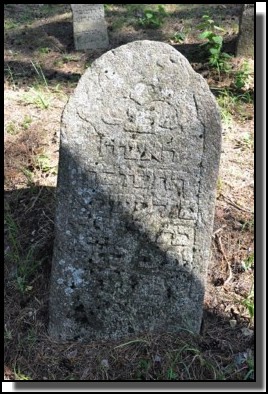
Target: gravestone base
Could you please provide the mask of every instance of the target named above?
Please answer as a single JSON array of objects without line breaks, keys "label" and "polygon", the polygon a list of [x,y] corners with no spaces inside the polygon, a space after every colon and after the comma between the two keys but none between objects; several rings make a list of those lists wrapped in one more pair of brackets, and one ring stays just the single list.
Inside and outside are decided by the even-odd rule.
[{"label": "gravestone base", "polygon": [[215,99],[202,76],[194,72],[186,58],[169,45],[160,42],[136,41],[107,52],[95,61],[82,77],[64,110],[62,119],[54,251],[51,280],[49,333],[54,339],[90,341],[122,338],[146,332],[176,332],[185,329],[198,333],[201,325],[204,293],[214,215],[215,193],[221,147],[221,129],[219,113]]}]

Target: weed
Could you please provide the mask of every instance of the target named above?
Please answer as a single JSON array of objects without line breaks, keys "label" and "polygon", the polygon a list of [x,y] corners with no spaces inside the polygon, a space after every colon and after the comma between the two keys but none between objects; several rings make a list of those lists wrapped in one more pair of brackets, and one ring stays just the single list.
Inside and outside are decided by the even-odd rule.
[{"label": "weed", "polygon": [[5,323],[4,332],[4,339],[7,340],[12,340],[13,337],[12,332],[11,330],[7,329],[6,325]]},{"label": "weed", "polygon": [[36,260],[34,256],[34,249],[30,249],[24,258],[20,259],[20,261],[17,268],[17,284],[18,290],[22,293],[28,292],[32,290],[32,286],[29,286],[28,284],[36,272],[38,267],[40,266],[41,262]]},{"label": "weed", "polygon": [[254,142],[251,134],[247,132],[242,135],[242,142],[241,140],[242,146],[249,148],[253,148]]},{"label": "weed", "polygon": [[148,345],[149,345],[149,342],[145,340],[141,339],[135,339],[137,340],[132,340],[128,342],[121,344],[115,347],[114,349],[124,347],[131,344],[136,343],[144,343]]},{"label": "weed", "polygon": [[57,174],[57,169],[56,171],[57,166],[51,166],[49,157],[44,154],[37,156],[35,160],[36,162],[36,166],[38,170],[39,168],[42,172],[47,173],[45,172],[50,172],[54,174]]},{"label": "weed", "polygon": [[212,66],[217,68],[218,72],[222,71],[227,72],[230,70],[230,65],[226,62],[231,56],[226,53],[222,52],[223,39],[221,35],[217,35],[215,31],[219,31],[223,32],[225,30],[214,24],[214,20],[208,15],[202,15],[203,22],[196,27],[204,31],[199,35],[199,39],[205,39],[208,41],[202,45],[206,45],[210,54],[209,57],[209,62]]},{"label": "weed", "polygon": [[236,71],[234,82],[236,88],[239,89],[246,87],[247,83],[248,83],[249,77],[251,73],[249,69],[249,65],[248,62],[244,62],[242,65],[241,69],[237,72]]},{"label": "weed", "polygon": [[49,108],[51,103],[52,97],[50,93],[44,92],[36,88],[31,88],[29,91],[23,94],[22,98],[26,104],[31,104],[38,108],[43,109],[47,109]]},{"label": "weed", "polygon": [[52,51],[51,50],[51,49],[47,47],[43,47],[38,49],[39,53],[43,54],[47,54]]},{"label": "weed", "polygon": [[154,28],[158,28],[164,23],[164,19],[167,15],[165,8],[163,5],[158,5],[158,6],[157,10],[147,9],[144,10],[143,15],[144,16],[139,19],[139,24],[144,27]]},{"label": "weed", "polygon": [[234,103],[234,101],[231,94],[230,93],[227,89],[223,89],[220,94],[217,98],[217,101],[220,107],[221,114],[222,120],[225,124],[231,124],[232,122],[232,115]]},{"label": "weed", "polygon": [[19,133],[19,130],[16,125],[12,120],[11,122],[9,122],[6,126],[6,132],[11,135],[15,135]]},{"label": "weed", "polygon": [[250,318],[251,321],[254,317],[254,287],[253,284],[249,293],[246,298],[242,301],[242,305],[246,307],[248,311]]},{"label": "weed", "polygon": [[167,380],[175,380],[179,377],[178,376],[175,372],[171,366],[169,369],[168,367],[167,374]]},{"label": "weed", "polygon": [[241,231],[247,231],[252,232],[254,229],[254,221],[253,219],[251,220],[245,221],[243,224]]},{"label": "weed", "polygon": [[29,329],[27,336],[27,340],[29,344],[30,343],[32,346],[37,342],[37,338],[36,331],[34,328],[30,328],[32,329]]},{"label": "weed", "polygon": [[35,64],[32,60],[31,63],[34,69],[35,70],[38,77],[37,83],[40,84],[46,85],[44,86],[49,90],[47,81],[46,80],[45,76],[41,67],[39,64]]},{"label": "weed", "polygon": [[139,362],[138,366],[137,377],[138,380],[146,380],[147,376],[148,378],[148,373],[151,367],[151,362],[147,360],[143,359]]},{"label": "weed", "polygon": [[186,37],[186,35],[182,32],[176,32],[172,37],[173,41],[177,43],[180,43],[184,41]]},{"label": "weed", "polygon": [[219,177],[218,176],[217,185],[217,191],[218,195],[220,195],[222,191],[223,187],[223,182],[221,178]]},{"label": "weed", "polygon": [[30,380],[32,379],[28,376],[22,373],[21,372],[19,368],[18,369],[17,371],[15,366],[14,369],[15,380]]},{"label": "weed", "polygon": [[30,115],[25,115],[22,124],[21,122],[21,126],[25,129],[23,130],[27,130],[32,122],[32,119]]},{"label": "weed", "polygon": [[13,73],[10,67],[9,68],[9,64],[6,69],[4,70],[8,72],[8,78],[10,79],[14,89],[15,87],[15,81]]},{"label": "weed", "polygon": [[251,354],[250,358],[249,356],[246,361],[247,363],[248,370],[249,370],[244,378],[244,380],[253,380],[254,378],[254,359]]},{"label": "weed", "polygon": [[8,229],[8,238],[11,246],[8,253],[7,257],[15,264],[16,268],[16,282],[18,290],[23,293],[27,291],[31,290],[31,288],[28,284],[33,275],[41,263],[34,258],[34,250],[30,249],[27,254],[23,258],[22,248],[19,241],[19,235],[20,231],[19,227],[12,217],[12,216],[6,209],[5,216],[5,223]]},{"label": "weed", "polygon": [[64,54],[62,57],[62,61],[65,63],[71,62],[75,62],[79,61],[79,57],[77,56],[76,56],[69,54]]},{"label": "weed", "polygon": [[21,170],[25,176],[27,180],[27,186],[33,186],[34,184],[34,176],[33,172],[28,169],[24,167],[22,167]]},{"label": "weed", "polygon": [[10,244],[10,248],[7,257],[11,260],[16,264],[18,264],[20,257],[20,248],[17,240],[18,238],[19,233],[19,229],[16,223],[8,209],[5,209],[4,223],[7,227],[8,231],[8,239]]},{"label": "weed", "polygon": [[19,26],[19,24],[18,23],[13,21],[9,19],[5,19],[4,24],[4,29],[9,30],[13,29]]},{"label": "weed", "polygon": [[254,253],[251,253],[246,260],[241,262],[242,268],[246,271],[251,270],[254,265]]}]

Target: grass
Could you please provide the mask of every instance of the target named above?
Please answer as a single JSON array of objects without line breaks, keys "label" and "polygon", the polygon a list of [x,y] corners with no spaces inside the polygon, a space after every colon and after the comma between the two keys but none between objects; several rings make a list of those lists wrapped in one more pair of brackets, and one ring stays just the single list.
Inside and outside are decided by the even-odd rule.
[{"label": "grass", "polygon": [[36,260],[34,251],[34,247],[30,248],[28,251],[24,251],[22,246],[19,240],[20,239],[19,235],[21,231],[20,227],[13,218],[10,212],[7,210],[5,213],[5,218],[4,222],[7,227],[8,238],[9,244],[9,249],[6,254],[6,258],[15,266],[16,288],[23,294],[32,290],[32,280],[34,280],[35,275],[39,266],[40,266],[41,262]]},{"label": "grass", "polygon": [[254,301],[254,286],[253,283],[250,291],[246,297],[242,301],[242,305],[246,307],[247,310],[251,321],[254,319],[254,308],[255,310]]},{"label": "grass", "polygon": [[31,88],[28,92],[24,93],[22,97],[22,101],[27,104],[31,104],[38,108],[45,110],[49,108],[51,104],[53,99],[53,95],[51,93],[41,90],[43,89],[37,88]]},{"label": "grass", "polygon": [[245,104],[253,104],[252,92],[239,93],[230,88],[219,89],[217,96],[217,101],[220,107],[221,114],[222,120],[226,125],[231,125],[234,117],[240,119],[238,120],[243,120],[249,116],[247,107],[245,107]]},{"label": "grass", "polygon": [[28,376],[22,373],[18,367],[18,371],[15,367],[14,369],[14,372],[15,380],[22,381],[20,380],[27,381],[32,379]]}]

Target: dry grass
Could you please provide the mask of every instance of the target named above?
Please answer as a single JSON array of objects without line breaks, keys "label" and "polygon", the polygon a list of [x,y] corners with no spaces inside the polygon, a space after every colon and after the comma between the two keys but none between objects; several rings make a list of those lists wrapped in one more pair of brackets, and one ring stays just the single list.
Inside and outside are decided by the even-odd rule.
[{"label": "dry grass", "polygon": [[[151,334],[127,338],[123,341],[83,344],[75,342],[56,344],[47,336],[49,279],[53,245],[54,207],[57,172],[60,120],[62,110],[79,77],[85,69],[100,53],[76,53],[73,48],[70,10],[68,5],[5,5],[5,248],[5,380],[12,380],[254,380],[254,326],[251,291],[254,280],[253,159],[253,105],[251,100],[241,100],[238,94],[252,93],[253,86],[248,86],[245,92],[238,92],[232,84],[243,60],[232,60],[232,73],[219,75],[208,67],[206,63],[195,60],[201,49],[196,45],[193,52],[190,46],[195,43],[198,33],[194,28],[209,6],[216,22],[225,27],[227,48],[237,27],[239,5],[195,5],[191,10],[189,5],[167,5],[169,15],[160,29],[140,29],[135,23],[140,10],[122,5],[110,5],[106,11],[111,47],[136,39],[149,38],[168,42],[177,30],[186,33],[185,45],[180,50],[187,48],[192,66],[205,77],[220,101],[223,119],[223,144],[212,246],[212,254],[204,306],[204,320],[201,334],[196,336],[188,332]],[[31,95],[31,101],[29,93],[37,93],[50,102],[47,107]],[[32,65],[40,65],[39,75]]]}]

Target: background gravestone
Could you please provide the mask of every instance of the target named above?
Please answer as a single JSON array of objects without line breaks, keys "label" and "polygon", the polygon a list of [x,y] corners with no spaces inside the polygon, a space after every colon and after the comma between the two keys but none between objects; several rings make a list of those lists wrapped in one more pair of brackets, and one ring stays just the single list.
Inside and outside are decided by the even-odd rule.
[{"label": "background gravestone", "polygon": [[97,49],[104,49],[108,47],[109,43],[106,24],[104,16],[104,8],[103,4],[71,4],[72,11],[73,15],[73,28],[75,48],[76,50]]},{"label": "background gravestone", "polygon": [[243,4],[241,10],[239,22],[239,33],[237,45],[236,56],[244,56],[253,57],[254,55],[254,4]]},{"label": "background gravestone", "polygon": [[55,223],[56,233],[51,281],[49,333],[57,340],[89,340],[117,338],[146,331],[179,331],[182,327],[199,333],[201,321],[205,281],[210,254],[210,244],[214,212],[215,190],[219,164],[221,136],[220,117],[215,100],[202,76],[194,72],[186,58],[169,45],[160,42],[136,41],[108,52],[95,61],[83,76],[65,108],[62,119],[57,204]]}]

